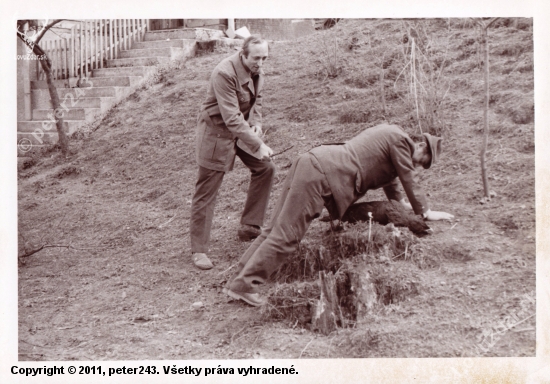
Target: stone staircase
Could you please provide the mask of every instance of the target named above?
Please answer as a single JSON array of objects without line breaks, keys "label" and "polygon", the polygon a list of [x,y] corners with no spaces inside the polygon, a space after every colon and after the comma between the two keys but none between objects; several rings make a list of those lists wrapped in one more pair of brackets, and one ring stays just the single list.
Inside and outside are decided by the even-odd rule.
[{"label": "stone staircase", "polygon": [[[143,41],[133,43],[131,49],[120,51],[117,59],[106,60],[106,67],[92,70],[88,79],[82,79],[80,84],[73,84],[68,80],[55,80],[67,134],[72,134],[87,122],[91,122],[118,102],[129,95],[142,84],[145,76],[157,65],[174,60],[182,60],[195,55],[198,41],[221,39],[224,35],[223,31],[198,28],[152,31],[146,32]],[[17,121],[18,156],[24,156],[32,149],[57,142],[58,136],[53,118],[53,111],[46,80],[31,82],[32,119],[28,121]]]}]

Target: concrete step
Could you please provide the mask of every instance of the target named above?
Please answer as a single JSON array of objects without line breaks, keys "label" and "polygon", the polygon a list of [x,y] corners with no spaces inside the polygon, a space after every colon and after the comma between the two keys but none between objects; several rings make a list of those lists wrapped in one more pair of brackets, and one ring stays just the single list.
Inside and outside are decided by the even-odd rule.
[{"label": "concrete step", "polygon": [[[47,81],[45,80],[38,80],[34,81],[31,81],[31,89],[48,89]],[[61,80],[54,80],[53,82],[54,86],[58,89],[63,88],[70,88],[68,79],[65,79]]]},{"label": "concrete step", "polygon": [[127,50],[120,52],[118,57],[121,59],[128,58],[151,57],[169,57],[172,59],[183,57],[184,52],[182,47],[163,47],[161,48],[135,49]]},{"label": "concrete step", "polygon": [[[48,136],[54,133],[57,136],[55,123],[52,123],[48,121],[21,121],[17,123],[17,127],[18,143],[21,138],[27,138],[34,144],[39,144],[48,143]],[[64,120],[64,124],[65,132],[69,135],[73,133],[87,121],[84,120]]]},{"label": "concrete step", "polygon": [[154,48],[173,47],[184,48],[187,46],[192,46],[196,44],[196,39],[168,39],[166,40],[159,40],[136,42],[133,44],[132,49],[147,49]]},{"label": "concrete step", "polygon": [[[118,98],[114,97],[82,97],[77,99],[66,99],[66,102],[62,99],[60,100],[62,105],[64,103],[67,108],[100,108],[103,112]],[[53,107],[50,100],[48,94],[48,97],[37,98],[32,100],[33,106],[37,109],[52,109]]]},{"label": "concrete step", "polygon": [[139,58],[135,58],[113,59],[107,60],[107,66],[110,68],[119,67],[142,66],[155,66],[161,64],[169,63],[171,61],[170,57],[141,57]]},{"label": "concrete step", "polygon": [[[86,82],[82,82],[81,87],[73,88],[69,88],[66,84],[66,80],[59,80],[53,81],[57,89],[81,89],[93,87],[120,86],[132,86],[131,81],[136,82],[142,77],[138,75],[133,75],[131,76],[114,76],[96,77],[92,77],[88,78]],[[37,81],[31,81],[31,89],[44,89],[48,90],[47,82],[44,80]],[[136,79],[128,79],[132,77]],[[78,94],[75,96],[79,96]]]},{"label": "concrete step", "polygon": [[43,131],[39,132],[32,133],[26,132],[17,132],[18,152],[22,151],[30,146],[38,146],[46,144],[55,144],[58,140],[58,136],[57,132],[46,132]]},{"label": "concrete step", "polygon": [[[61,103],[65,101],[68,105],[72,100],[76,100],[82,97],[115,97],[117,94],[117,87],[96,87],[92,88],[61,88],[56,90]],[[49,101],[50,97],[49,90],[45,89],[31,89],[32,106],[36,106],[36,102],[43,99]]]},{"label": "concrete step", "polygon": [[[68,111],[64,110],[63,118],[69,120],[83,120],[90,121],[101,112],[101,108],[86,108],[76,107],[70,108],[70,106]],[[53,109],[35,109],[32,113],[32,120],[50,120],[50,116],[53,116]]]},{"label": "concrete step", "polygon": [[144,76],[114,76],[110,77],[98,77],[90,78],[88,82],[86,83],[86,87],[82,88],[93,87],[129,87],[138,84],[143,77]]},{"label": "concrete step", "polygon": [[123,76],[143,76],[147,74],[153,68],[145,66],[133,66],[129,67],[117,67],[111,68],[95,69],[92,71],[93,77],[100,77]]}]

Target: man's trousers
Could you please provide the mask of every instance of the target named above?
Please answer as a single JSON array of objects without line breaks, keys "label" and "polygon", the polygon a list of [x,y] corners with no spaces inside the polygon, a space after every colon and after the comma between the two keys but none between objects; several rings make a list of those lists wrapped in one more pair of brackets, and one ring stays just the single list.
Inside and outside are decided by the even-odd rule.
[{"label": "man's trousers", "polygon": [[[191,249],[192,253],[207,253],[208,249],[215,205],[219,189],[222,183],[225,172],[212,170],[199,166],[198,177],[192,202],[190,224]],[[269,161],[262,161],[248,154],[237,147],[237,155],[241,160],[251,171],[251,178],[244,209],[241,218],[241,224],[262,226],[267,208],[275,171],[275,165]]]},{"label": "man's trousers", "polygon": [[331,198],[331,192],[326,177],[314,155],[307,153],[298,158],[291,168],[285,180],[281,194],[276,205],[271,223],[251,245],[239,261],[238,274],[229,285],[229,289],[236,292],[256,292],[258,285],[265,283],[269,276],[282,265],[290,254],[296,250],[312,221],[321,214],[326,199]]}]

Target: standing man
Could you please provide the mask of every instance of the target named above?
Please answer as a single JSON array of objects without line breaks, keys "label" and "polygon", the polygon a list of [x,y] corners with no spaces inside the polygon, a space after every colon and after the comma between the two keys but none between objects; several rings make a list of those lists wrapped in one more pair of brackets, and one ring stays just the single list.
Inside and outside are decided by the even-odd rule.
[{"label": "standing man", "polygon": [[[430,211],[424,195],[415,180],[416,169],[422,167],[427,169],[436,162],[441,152],[442,139],[428,134],[423,134],[423,141],[415,144],[399,126],[383,124],[366,130],[342,145],[324,145],[313,149],[298,158],[289,171],[273,214],[272,222],[252,244],[241,258],[236,276],[223,291],[231,297],[242,300],[254,306],[262,305],[266,302],[257,292],[258,286],[265,283],[269,276],[279,268],[290,254],[295,251],[313,219],[319,216],[324,205],[334,219],[342,217],[350,205],[372,189],[383,187],[388,199],[399,201],[427,220],[452,219],[453,215],[444,212]],[[407,203],[399,190],[397,178],[399,179],[410,202]]]},{"label": "standing man", "polygon": [[268,41],[252,36],[245,40],[241,51],[221,61],[215,68],[210,79],[206,99],[202,104],[197,123],[196,156],[199,167],[197,181],[191,207],[190,230],[192,258],[195,265],[202,270],[214,267],[207,255],[216,198],[225,173],[233,169],[236,155],[251,170],[251,180],[238,234],[242,242],[256,238],[260,233],[266,211],[276,168],[270,160],[273,151],[261,140],[262,130],[261,111],[264,76],[262,66],[268,55]]}]

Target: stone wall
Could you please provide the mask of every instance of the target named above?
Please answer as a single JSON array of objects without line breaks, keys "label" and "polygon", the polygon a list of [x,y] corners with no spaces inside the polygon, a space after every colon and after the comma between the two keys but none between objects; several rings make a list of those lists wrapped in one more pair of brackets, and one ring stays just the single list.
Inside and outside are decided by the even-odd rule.
[{"label": "stone wall", "polygon": [[246,26],[252,35],[258,35],[269,40],[293,40],[297,38],[311,34],[315,31],[315,23],[313,19],[235,19],[235,29],[236,29]]}]

